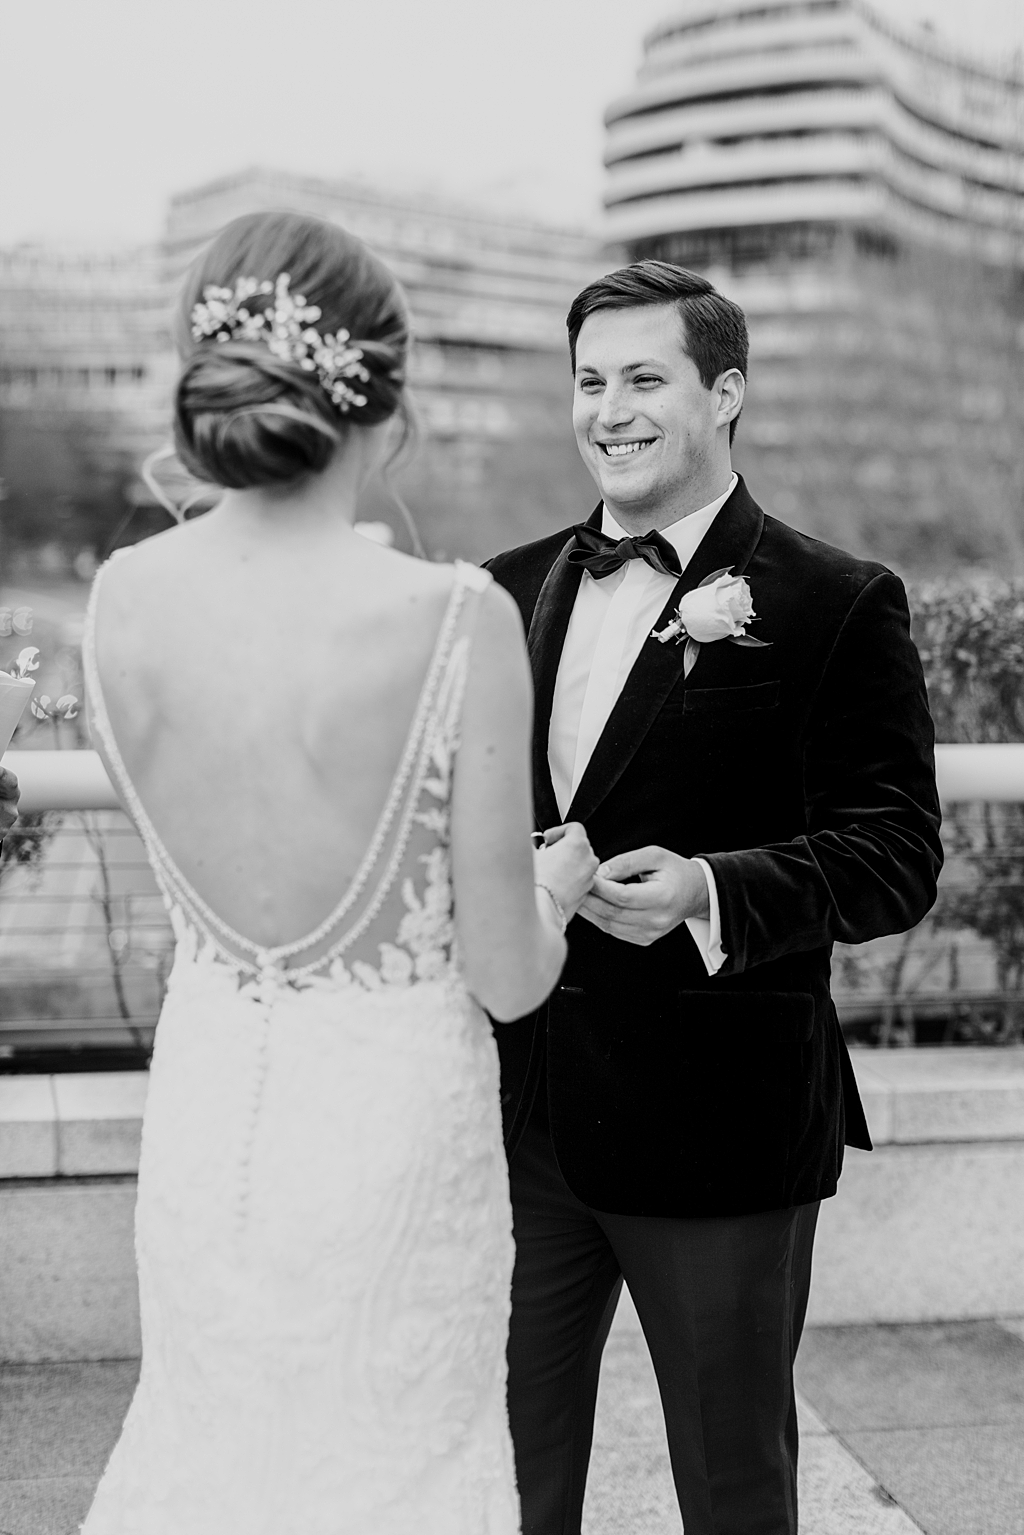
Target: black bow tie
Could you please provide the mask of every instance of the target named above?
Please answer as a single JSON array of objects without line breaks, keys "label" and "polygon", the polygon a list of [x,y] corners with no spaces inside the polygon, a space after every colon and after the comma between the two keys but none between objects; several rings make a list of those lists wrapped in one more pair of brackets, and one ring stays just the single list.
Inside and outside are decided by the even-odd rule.
[{"label": "black bow tie", "polygon": [[631,559],[638,558],[643,560],[659,573],[679,578],[682,570],[678,554],[672,544],[655,530],[639,537],[625,537],[617,540],[586,524],[574,527],[575,543],[567,557],[570,563],[583,566],[596,579],[604,578],[618,570]]}]

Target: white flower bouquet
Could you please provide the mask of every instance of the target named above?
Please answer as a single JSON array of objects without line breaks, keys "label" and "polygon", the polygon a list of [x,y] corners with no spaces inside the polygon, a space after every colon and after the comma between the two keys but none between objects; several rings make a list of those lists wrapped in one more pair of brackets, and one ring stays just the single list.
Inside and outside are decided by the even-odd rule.
[{"label": "white flower bouquet", "polygon": [[6,751],[36,686],[29,673],[38,669],[38,648],[26,647],[11,664],[9,670],[0,672],[0,757]]},{"label": "white flower bouquet", "polygon": [[[74,719],[78,712],[78,698],[72,694],[65,694],[55,700],[44,694],[37,698],[33,697],[36,683],[30,674],[39,670],[39,649],[34,646],[26,646],[4,670],[0,670],[0,757],[6,752],[27,706],[31,701],[32,715],[37,721],[48,721],[56,727],[62,721]],[[15,609],[0,608],[0,638],[16,635],[23,637],[31,633],[33,628],[33,614],[30,608],[20,607]]]}]

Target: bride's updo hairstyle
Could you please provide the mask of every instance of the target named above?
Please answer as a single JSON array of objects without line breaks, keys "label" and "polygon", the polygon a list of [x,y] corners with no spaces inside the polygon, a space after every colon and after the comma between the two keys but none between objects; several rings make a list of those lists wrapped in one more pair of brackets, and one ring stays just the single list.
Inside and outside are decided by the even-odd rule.
[{"label": "bride's updo hairstyle", "polygon": [[[324,469],[350,426],[379,424],[405,408],[404,389],[409,336],[408,314],[400,288],[381,261],[357,238],[325,220],[286,212],[246,215],[229,222],[187,273],[175,325],[175,339],[183,362],[175,400],[175,440],[180,459],[200,479],[234,489],[283,485]],[[314,324],[321,337],[347,332],[365,370],[351,385],[365,403],[339,408],[315,371],[304,371],[299,362],[276,356],[262,340],[194,338],[193,311],[211,287],[233,290],[241,277],[273,286],[283,273],[290,279],[290,293],[322,311]],[[244,300],[253,315],[274,304],[274,292]]]}]

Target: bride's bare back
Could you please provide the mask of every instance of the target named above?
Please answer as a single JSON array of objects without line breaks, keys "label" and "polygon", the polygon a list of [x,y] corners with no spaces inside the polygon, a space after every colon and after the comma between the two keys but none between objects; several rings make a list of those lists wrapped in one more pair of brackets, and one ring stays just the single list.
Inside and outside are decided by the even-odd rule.
[{"label": "bride's bare back", "polygon": [[138,549],[108,570],[97,620],[97,656],[114,733],[137,791],[173,858],[210,905],[236,929],[270,947],[311,931],[336,901],[364,854],[394,775],[451,588],[453,571],[384,552],[343,524],[315,540],[224,528],[215,513]]},{"label": "bride's bare back", "polygon": [[[96,619],[96,656],[113,732],[136,792],[175,863],[216,914],[260,946],[275,947],[310,933],[335,905],[363,858],[391,786],[451,595],[454,570],[397,555],[361,537],[342,519],[257,517],[229,501],[225,507],[133,550],[105,573]],[[492,1011],[510,1017],[536,1001],[557,957],[538,930],[528,838],[531,823],[528,779],[529,689],[518,617],[505,593],[491,587],[482,596],[472,648],[452,806],[452,855],[458,927],[469,982]]]}]

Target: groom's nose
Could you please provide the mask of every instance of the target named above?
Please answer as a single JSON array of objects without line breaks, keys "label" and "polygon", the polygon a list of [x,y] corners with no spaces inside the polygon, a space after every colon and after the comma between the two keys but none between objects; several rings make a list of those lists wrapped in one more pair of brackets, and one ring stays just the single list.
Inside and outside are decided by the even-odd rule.
[{"label": "groom's nose", "polygon": [[597,422],[602,429],[613,430],[617,427],[625,425],[632,419],[633,412],[628,388],[620,383],[610,382],[606,386],[601,398]]}]

